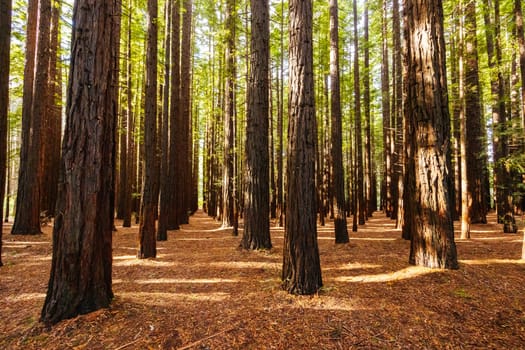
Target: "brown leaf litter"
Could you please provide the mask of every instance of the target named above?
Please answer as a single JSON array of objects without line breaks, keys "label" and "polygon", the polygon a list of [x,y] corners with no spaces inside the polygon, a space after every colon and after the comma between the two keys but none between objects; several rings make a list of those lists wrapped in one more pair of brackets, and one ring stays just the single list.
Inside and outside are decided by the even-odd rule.
[{"label": "brown leaf litter", "polygon": [[44,227],[44,234],[36,236],[12,236],[9,226],[4,226],[4,267],[0,268],[0,349],[338,349],[525,349],[525,261],[520,260],[522,235],[502,234],[500,224],[472,225],[472,240],[457,240],[460,269],[456,271],[432,270],[408,265],[409,242],[402,240],[392,221],[378,212],[356,233],[351,233],[350,244],[334,245],[332,222],[318,229],[324,288],[315,296],[291,296],[280,289],[280,277],[284,229],[272,227],[273,250],[250,252],[239,249],[240,236],[233,237],[230,229],[221,229],[220,224],[199,211],[180,231],[170,232],[168,242],[158,242],[158,259],[140,260],[136,259],[138,227],[122,228],[119,221],[114,235],[113,290],[116,295],[111,307],[64,321],[49,329],[38,321],[46,290],[51,258],[51,226]]}]

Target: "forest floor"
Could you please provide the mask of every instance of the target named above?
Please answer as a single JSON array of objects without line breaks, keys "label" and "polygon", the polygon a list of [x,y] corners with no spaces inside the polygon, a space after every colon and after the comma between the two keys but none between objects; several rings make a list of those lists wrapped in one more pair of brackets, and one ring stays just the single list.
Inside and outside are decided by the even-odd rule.
[{"label": "forest floor", "polygon": [[520,260],[523,234],[502,234],[500,224],[472,225],[472,240],[456,240],[461,269],[454,271],[432,270],[408,265],[409,242],[402,240],[392,221],[378,212],[356,233],[351,233],[350,244],[334,245],[332,223],[318,229],[324,288],[315,296],[292,296],[280,289],[280,274],[282,261],[283,229],[272,227],[273,250],[250,253],[239,249],[240,236],[233,237],[230,229],[221,229],[220,224],[199,212],[179,231],[170,232],[168,242],[158,242],[158,259],[140,260],[136,258],[138,226],[122,228],[117,221],[117,230],[114,234],[113,289],[115,296],[110,308],[64,321],[51,328],[44,327],[38,320],[46,291],[51,259],[51,226],[46,226],[41,236],[12,236],[9,225],[4,226],[4,267],[0,268],[0,349],[372,349],[525,349],[525,261]]}]

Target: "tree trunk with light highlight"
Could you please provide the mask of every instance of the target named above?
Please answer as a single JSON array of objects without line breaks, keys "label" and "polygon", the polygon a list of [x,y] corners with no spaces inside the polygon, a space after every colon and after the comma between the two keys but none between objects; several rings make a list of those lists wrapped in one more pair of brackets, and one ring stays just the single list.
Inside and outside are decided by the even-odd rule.
[{"label": "tree trunk with light highlight", "polygon": [[269,7],[268,0],[251,0],[251,7],[252,18],[251,27],[251,56],[250,73],[248,85],[248,108],[246,134],[246,145],[245,149],[246,155],[244,211],[244,231],[241,243],[241,247],[245,249],[268,249],[272,247],[270,235],[269,222],[269,149],[268,145],[269,89],[268,80],[269,58]]},{"label": "tree trunk with light highlight", "polygon": [[331,93],[331,141],[332,177],[333,181],[332,188],[332,194],[334,198],[334,211],[335,243],[345,243],[349,242],[345,210],[344,181],[344,176],[342,156],[342,124],[340,94],[339,63],[339,36],[338,13],[338,5],[337,0],[330,0],[329,8],[330,14],[330,79],[331,85],[330,89]]},{"label": "tree trunk with light highlight", "polygon": [[139,232],[139,248],[137,254],[139,258],[156,258],[156,226],[157,208],[159,189],[159,163],[157,147],[157,63],[158,49],[157,45],[158,31],[158,5],[157,0],[148,0],[147,4],[148,12],[147,48],[146,57],[145,107],[144,126],[145,159],[144,174],[144,181],[143,185]]},{"label": "tree trunk with light highlight", "polygon": [[313,72],[312,5],[311,1],[291,0],[289,4],[289,46],[290,72],[288,147],[287,170],[287,192],[284,249],[283,257],[282,284],[283,289],[293,294],[315,294],[322,286],[322,280],[318,245],[317,240],[316,217],[315,160],[316,127]]},{"label": "tree trunk with light highlight", "polygon": [[61,320],[109,306],[112,296],[112,244],[116,121],[117,105],[116,75],[118,71],[118,48],[120,27],[120,1],[95,2],[84,0],[77,0],[73,10],[73,26],[72,48],[66,111],[66,126],[63,143],[56,217],[53,235],[53,256],[47,294],[40,319],[47,324],[55,324]]},{"label": "tree trunk with light highlight", "polygon": [[415,191],[410,195],[414,217],[414,225],[409,260],[411,264],[435,268],[457,269],[458,266],[451,209],[451,202],[448,178],[447,157],[450,157],[450,119],[448,105],[445,60],[445,46],[443,30],[443,11],[441,1],[421,0],[405,0],[404,5],[404,31],[406,46],[405,67],[406,85],[404,106],[413,149],[413,164],[415,177],[413,181]]}]

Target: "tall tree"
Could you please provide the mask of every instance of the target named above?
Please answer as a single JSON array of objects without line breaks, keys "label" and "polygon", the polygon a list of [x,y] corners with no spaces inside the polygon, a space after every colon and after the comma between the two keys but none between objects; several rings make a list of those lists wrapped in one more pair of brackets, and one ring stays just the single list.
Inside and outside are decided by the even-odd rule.
[{"label": "tall tree", "polygon": [[337,0],[329,0],[330,24],[330,79],[331,85],[330,89],[331,93],[331,151],[333,180],[332,191],[334,202],[334,209],[335,243],[345,243],[349,242],[346,218],[345,207],[344,176],[342,154],[342,123],[340,93],[339,52],[339,33],[338,10],[338,4]]},{"label": "tall tree", "polygon": [[313,70],[312,11],[312,1],[289,0],[289,110],[286,213],[282,279],[284,289],[293,294],[315,294],[322,286],[322,280],[318,245],[317,240],[316,217],[315,162],[316,127]]},{"label": "tall tree", "polygon": [[23,112],[22,148],[20,152],[20,164],[18,182],[18,188],[15,219],[12,230],[12,234],[40,234],[40,188],[41,164],[40,160],[41,152],[41,133],[42,121],[46,112],[48,88],[49,41],[51,14],[51,0],[41,0],[38,7],[38,24],[36,54],[34,58],[30,58],[30,37],[33,33],[29,33],[31,26],[28,19],[28,36],[26,65],[31,63],[34,70],[25,72],[34,78],[25,80],[23,84],[31,84],[31,88],[23,87],[29,89],[23,93],[29,93],[32,97],[26,96],[29,101],[24,101]]},{"label": "tall tree", "polygon": [[58,60],[60,21],[60,5],[57,0],[52,0],[51,4],[50,31],[48,49],[48,66],[46,94],[45,110],[42,120],[42,132],[46,135],[42,139],[41,161],[40,194],[40,211],[44,211],[48,216],[54,216],[54,209],[56,202],[57,184],[60,160],[60,147],[62,123],[61,117],[62,113],[61,108],[61,72],[57,64]]},{"label": "tall tree", "polygon": [[364,109],[365,131],[365,152],[364,156],[366,168],[365,171],[365,181],[366,215],[370,218],[377,207],[376,194],[376,187],[372,157],[371,109],[371,98],[370,75],[370,53],[369,30],[369,1],[365,1],[364,18],[364,74],[363,79],[364,95],[363,99]]},{"label": "tall tree", "polygon": [[141,216],[139,230],[139,243],[138,258],[152,258],[156,257],[156,229],[157,207],[159,191],[159,178],[160,166],[158,157],[157,144],[157,66],[158,48],[157,44],[158,38],[158,4],[157,0],[148,0],[147,5],[148,20],[147,39],[146,66],[145,107],[144,130],[145,153],[144,180],[142,191],[142,199]]},{"label": "tall tree", "polygon": [[392,64],[392,102],[391,141],[391,150],[392,184],[391,188],[393,208],[391,218],[396,220],[396,226],[398,229],[403,221],[403,187],[404,183],[403,174],[403,156],[404,150],[403,129],[402,93],[403,89],[402,66],[401,23],[400,6],[399,0],[393,0],[392,7],[392,37],[393,41]]},{"label": "tall tree", "polygon": [[172,23],[171,18],[173,0],[167,0],[165,3],[165,46],[164,69],[164,87],[162,117],[162,127],[159,131],[159,137],[161,138],[160,167],[160,178],[159,189],[160,193],[159,202],[159,218],[157,234],[157,240],[162,241],[167,240],[167,224],[168,220],[167,215],[168,196],[169,192],[168,189],[169,181],[168,177],[170,173],[169,166],[169,162],[170,128],[169,130],[170,120],[171,70],[171,27]]},{"label": "tall tree", "polygon": [[0,0],[0,66],[3,67],[0,77],[0,266],[3,266],[2,259],[2,219],[4,199],[7,163],[7,138],[9,95],[9,77],[10,55],[11,20],[12,0]]},{"label": "tall tree", "polygon": [[171,74],[170,86],[169,119],[169,126],[164,123],[164,128],[169,130],[169,150],[163,150],[168,153],[167,172],[167,181],[161,181],[159,222],[158,235],[159,239],[164,240],[167,238],[167,230],[179,229],[179,209],[176,194],[178,192],[177,173],[177,165],[179,160],[177,146],[177,117],[180,113],[180,0],[171,0],[171,11],[170,15],[171,19],[171,49],[170,58],[171,66],[170,70]]},{"label": "tall tree", "polygon": [[270,42],[269,41],[269,7],[268,0],[251,0],[251,32],[250,73],[248,85],[248,103],[246,133],[246,162],[245,166],[244,231],[241,246],[245,249],[267,249],[272,248],[269,225],[269,156],[268,151],[269,109],[269,90],[268,79]]},{"label": "tall tree", "polygon": [[391,152],[391,125],[390,102],[390,86],[389,69],[388,36],[388,19],[387,0],[383,0],[382,7],[382,50],[381,73],[381,86],[383,129],[384,157],[384,163],[383,194],[383,207],[387,217],[390,217],[392,213],[392,191],[391,193],[392,179]]},{"label": "tall tree", "polygon": [[224,152],[223,167],[222,190],[222,223],[223,227],[228,227],[232,226],[234,220],[233,216],[234,212],[233,181],[234,176],[233,172],[234,168],[234,116],[235,96],[234,92],[235,88],[235,10],[235,0],[226,0],[226,6],[225,29],[226,33],[225,42],[226,42],[225,75],[226,80],[225,84],[224,119]]},{"label": "tall tree", "polygon": [[406,79],[404,109],[407,119],[413,151],[414,161],[406,164],[415,168],[414,191],[410,191],[412,200],[411,210],[414,210],[414,225],[412,235],[410,255],[410,263],[433,268],[445,268],[454,269],[458,267],[451,210],[451,200],[449,190],[447,159],[450,155],[450,119],[448,105],[445,58],[445,47],[443,23],[443,10],[441,0],[404,0],[404,35],[406,46],[404,66]]},{"label": "tall tree", "polygon": [[114,184],[116,113],[117,109],[116,76],[118,69],[118,54],[120,15],[120,0],[104,1],[76,0],[73,10],[73,28],[71,62],[67,95],[66,126],[62,150],[57,213],[53,234],[53,256],[47,294],[41,315],[42,321],[49,324],[108,306],[113,296],[111,284],[112,258],[113,198]]},{"label": "tall tree", "polygon": [[505,83],[502,70],[502,56],[500,30],[500,19],[499,2],[495,0],[493,4],[494,10],[494,16],[492,16],[491,1],[485,0],[483,3],[483,14],[485,25],[485,33],[487,45],[487,50],[488,62],[490,73],[492,121],[494,128],[493,138],[494,158],[494,181],[496,193],[496,204],[497,218],[499,223],[504,223],[504,232],[510,231],[514,223],[512,196],[512,186],[511,179],[504,163],[505,158],[508,154],[507,134],[506,125],[507,115],[505,103]]},{"label": "tall tree", "polygon": [[467,183],[469,199],[471,202],[469,214],[471,223],[486,223],[486,214],[487,210],[484,193],[484,176],[485,172],[484,151],[482,133],[481,97],[479,75],[477,36],[476,13],[476,2],[473,0],[467,0],[464,6],[464,23],[465,31],[464,44],[465,67],[464,65],[465,83],[464,89],[465,99],[465,115],[467,127],[466,131],[467,159]]},{"label": "tall tree", "polygon": [[361,112],[361,98],[360,79],[359,56],[358,20],[357,7],[357,0],[353,0],[354,24],[354,90],[355,100],[354,98],[355,108],[355,129],[356,155],[357,159],[356,163],[357,167],[356,190],[357,194],[357,212],[359,225],[364,225],[366,208],[365,200],[363,156],[362,135]]},{"label": "tall tree", "polygon": [[284,23],[285,19],[284,12],[285,9],[284,4],[284,0],[281,0],[280,7],[280,30],[279,41],[280,49],[279,82],[280,80],[278,95],[279,93],[279,105],[277,127],[277,136],[278,140],[276,149],[277,157],[277,214],[279,227],[283,227],[284,205],[283,182],[283,130],[284,108],[284,58],[285,54],[284,49]]},{"label": "tall tree", "polygon": [[192,42],[193,0],[183,0],[183,7],[181,37],[181,102],[181,113],[183,124],[183,149],[183,157],[182,161],[184,164],[183,168],[184,172],[183,180],[185,181],[183,189],[183,207],[181,210],[181,223],[185,224],[189,223],[189,218],[188,213],[192,212],[191,207],[192,171],[192,162],[193,164],[192,151],[193,146],[191,134],[192,132],[191,121],[191,85],[192,81],[191,72]]}]

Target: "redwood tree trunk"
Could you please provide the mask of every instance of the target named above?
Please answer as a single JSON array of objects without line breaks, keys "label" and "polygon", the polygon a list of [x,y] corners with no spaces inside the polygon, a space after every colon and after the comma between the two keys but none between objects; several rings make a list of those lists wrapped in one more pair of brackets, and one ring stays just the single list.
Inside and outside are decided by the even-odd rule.
[{"label": "redwood tree trunk", "polygon": [[[331,141],[332,175],[333,180],[332,189],[332,193],[335,200],[334,207],[335,243],[345,243],[349,242],[345,210],[344,181],[344,176],[342,156],[342,123],[340,93],[339,64],[339,35],[338,12],[338,5],[337,0],[330,0],[329,4],[330,18],[330,55],[331,109]],[[324,216],[324,209],[321,214]]]},{"label": "redwood tree trunk", "polygon": [[465,67],[465,115],[467,127],[466,132],[466,136],[467,156],[466,154],[469,199],[471,203],[469,214],[470,223],[486,223],[486,215],[487,209],[484,194],[484,181],[485,167],[483,154],[484,150],[482,138],[481,96],[480,92],[477,35],[475,1],[468,1],[465,6],[465,43],[464,47]]},{"label": "redwood tree trunk", "polygon": [[356,149],[356,155],[357,159],[356,162],[357,167],[356,188],[356,198],[358,221],[359,225],[365,225],[365,216],[366,208],[364,190],[364,178],[363,155],[362,135],[361,118],[360,74],[359,65],[359,46],[358,29],[357,0],[353,0],[354,24],[354,84],[355,106],[355,127]]},{"label": "redwood tree trunk", "polygon": [[40,179],[40,186],[41,190],[40,199],[40,211],[45,211],[47,215],[54,216],[54,209],[56,201],[57,183],[60,164],[61,116],[61,90],[60,71],[57,66],[58,51],[59,43],[59,31],[60,25],[59,20],[60,10],[58,2],[54,0],[50,3],[52,7],[51,11],[48,59],[47,99],[45,106],[44,120],[42,122],[42,130],[45,136],[42,138],[41,165],[42,171]]},{"label": "redwood tree trunk", "polygon": [[241,246],[245,249],[268,249],[272,247],[270,236],[269,221],[269,153],[268,140],[269,120],[269,86],[268,82],[269,56],[269,7],[268,0],[251,0],[252,21],[251,26],[251,68],[248,89],[248,108],[246,134],[246,159],[245,170],[244,231]]},{"label": "redwood tree trunk", "polygon": [[382,196],[382,207],[387,217],[390,217],[392,212],[392,197],[391,188],[392,178],[391,155],[390,149],[391,139],[391,126],[390,103],[389,70],[388,37],[388,21],[387,0],[383,0],[382,21],[382,51],[381,74],[381,88],[382,106],[383,128],[384,156],[384,174]]},{"label": "redwood tree trunk", "polygon": [[146,65],[145,104],[144,131],[145,152],[144,181],[142,192],[142,200],[141,217],[139,231],[139,245],[138,258],[152,258],[156,257],[156,228],[155,224],[157,215],[157,208],[159,188],[159,163],[157,147],[157,63],[158,49],[157,45],[158,29],[157,23],[158,17],[158,5],[157,0],[148,0],[147,4],[148,12],[148,23]]},{"label": "redwood tree trunk", "polygon": [[433,268],[458,268],[449,191],[447,160],[450,155],[450,119],[448,105],[445,60],[445,46],[443,30],[443,11],[441,1],[423,0],[405,0],[404,5],[405,40],[406,46],[405,67],[406,81],[404,106],[413,149],[413,162],[415,178],[413,183],[415,191],[411,193],[414,227],[411,240],[410,263]]},{"label": "redwood tree trunk", "polygon": [[0,77],[0,266],[2,266],[2,219],[5,190],[6,173],[7,165],[7,148],[8,122],[9,88],[9,73],[10,51],[11,19],[11,14],[12,4],[11,0],[0,0],[0,67],[3,67]]},{"label": "redwood tree trunk", "polygon": [[316,130],[314,84],[313,77],[312,6],[311,1],[289,0],[289,58],[290,62],[289,83],[289,118],[288,139],[286,215],[282,278],[284,289],[293,294],[315,294],[322,286],[322,279],[317,239],[316,218],[315,159]]},{"label": "redwood tree trunk", "polygon": [[114,171],[115,162],[116,94],[116,75],[118,63],[119,26],[120,12],[119,1],[99,1],[77,0],[73,10],[73,31],[71,60],[66,109],[66,127],[62,149],[62,161],[56,219],[53,234],[53,257],[47,295],[41,315],[42,321],[53,325],[61,320],[109,306],[113,295],[111,286]]},{"label": "redwood tree trunk", "polygon": [[[12,229],[12,234],[40,234],[40,178],[41,170],[40,166],[41,146],[41,131],[42,121],[46,112],[49,52],[48,53],[49,42],[51,7],[50,0],[42,0],[39,6],[38,43],[34,60],[33,71],[25,71],[25,74],[34,74],[33,79],[24,80],[24,94],[29,93],[31,97],[27,96],[28,100],[24,101],[22,123],[22,144],[19,173],[15,220]],[[28,19],[28,35],[26,64],[31,65],[30,48],[30,35],[29,31],[31,26]],[[31,89],[27,90],[26,83],[31,84]]]},{"label": "redwood tree trunk", "polygon": [[[225,89],[224,114],[224,153],[222,173],[222,227],[231,227],[234,220],[233,216],[234,212],[233,182],[234,158],[233,152],[234,146],[234,107],[235,103],[234,96],[235,66],[235,7],[234,0],[227,0],[226,7],[225,29],[227,34],[225,39],[226,43]],[[251,16],[258,15],[253,12]],[[266,114],[265,118],[268,118],[268,114]]]}]

